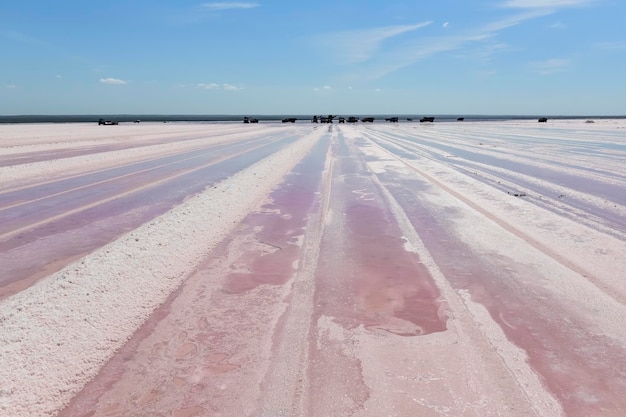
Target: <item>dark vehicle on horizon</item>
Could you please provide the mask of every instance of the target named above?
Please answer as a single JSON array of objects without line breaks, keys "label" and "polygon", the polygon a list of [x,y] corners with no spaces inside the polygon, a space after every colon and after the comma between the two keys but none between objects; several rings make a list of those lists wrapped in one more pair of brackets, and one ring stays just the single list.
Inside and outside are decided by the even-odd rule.
[{"label": "dark vehicle on horizon", "polygon": [[116,121],[106,120],[101,118],[101,119],[98,120],[98,125],[117,125],[120,123]]}]

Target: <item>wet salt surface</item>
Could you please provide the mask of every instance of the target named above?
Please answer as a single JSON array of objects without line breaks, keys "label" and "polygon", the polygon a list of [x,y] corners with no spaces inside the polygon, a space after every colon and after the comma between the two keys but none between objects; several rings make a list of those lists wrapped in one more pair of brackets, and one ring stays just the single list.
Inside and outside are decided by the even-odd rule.
[{"label": "wet salt surface", "polygon": [[[367,132],[365,137],[380,138],[379,145],[403,158],[410,152],[453,166],[512,195],[519,194],[533,199],[535,203],[593,226],[595,222],[603,231],[614,231],[624,238],[626,227],[626,192],[626,173],[622,168],[626,162],[626,152],[615,152],[607,156],[603,151],[609,147],[619,149],[626,141],[625,133],[604,130],[579,132],[575,129],[556,128],[539,130],[537,138],[530,134],[531,130],[527,125],[512,127],[497,134],[491,134],[479,124],[467,124],[459,134],[457,126],[434,126],[425,133],[421,130],[407,127],[389,132]],[[582,160],[568,151],[572,142],[586,144],[587,150]],[[585,141],[572,139],[581,136],[589,138]],[[519,129],[519,135],[510,132]],[[616,141],[607,143],[602,140]]]},{"label": "wet salt surface", "polygon": [[[36,284],[0,302],[0,335],[2,339],[0,361],[0,379],[5,381],[0,402],[0,414],[20,416],[54,415],[73,393],[80,389],[164,300],[169,294],[176,290],[187,275],[270,190],[308,150],[317,140],[317,133],[310,128],[302,128],[299,135],[292,135],[294,142],[259,162],[180,204],[152,222],[147,223]],[[185,344],[182,351],[192,353],[191,346]]]},{"label": "wet salt surface", "polygon": [[455,161],[454,164],[458,169],[493,187],[501,190],[508,195],[530,200],[537,205],[598,229],[606,233],[613,234],[619,237],[626,237],[623,232],[626,228],[626,219],[620,209],[626,205],[626,199],[622,198],[622,186],[594,180],[586,181],[596,185],[590,189],[595,193],[606,196],[611,196],[611,200],[601,199],[605,198],[582,193],[577,187],[563,188],[560,183],[555,184],[544,181],[541,176],[539,181],[535,177],[523,176],[503,170],[494,170],[489,167],[478,165],[465,161]]},{"label": "wet salt surface", "polygon": [[[61,268],[64,260],[68,262],[111,241],[120,235],[164,213],[189,196],[198,193],[293,142],[293,137],[282,138],[278,136],[270,139],[265,138],[224,146],[202,152],[194,151],[191,159],[184,153],[149,163],[145,162],[116,169],[109,169],[93,174],[48,183],[2,194],[0,198],[0,240],[0,262],[8,264],[0,281],[0,296],[6,296],[33,283],[43,272],[50,273],[52,267]],[[27,227],[42,221],[46,222],[40,226]],[[50,247],[50,240],[54,239],[54,246]],[[98,227],[105,222],[105,228]]]},{"label": "wet salt surface", "polygon": [[355,342],[348,335],[360,326],[371,332],[411,338],[446,331],[446,318],[442,308],[439,292],[427,270],[420,262],[419,256],[406,250],[402,234],[361,161],[355,159],[355,150],[339,135],[334,144],[334,165],[329,210],[332,214],[328,220],[321,243],[318,266],[315,276],[316,289],[312,322],[317,326],[312,330],[309,360],[316,365],[309,368],[310,395],[306,415],[316,416],[333,415],[352,415],[364,411],[364,405],[374,387],[368,386],[363,377],[362,366],[356,352]]},{"label": "wet salt surface", "polygon": [[164,305],[154,313],[123,349],[71,403],[59,416],[90,415],[104,415],[114,411],[123,415],[137,415],[142,413],[171,415],[221,413],[232,415],[251,415],[263,402],[270,408],[274,396],[257,403],[252,398],[265,395],[260,388],[270,383],[263,378],[269,366],[268,358],[276,347],[262,339],[260,335],[270,335],[284,314],[284,297],[293,281],[303,249],[307,224],[313,210],[319,210],[319,190],[328,142],[322,138],[318,143],[269,195],[264,203],[250,212],[228,238],[222,242],[185,283],[184,287],[172,295]]},{"label": "wet salt surface", "polygon": [[[603,165],[583,164],[578,161],[573,162],[567,158],[572,154],[568,151],[569,141],[566,133],[561,137],[544,139],[551,145],[550,153],[543,149],[539,153],[531,148],[524,149],[526,144],[511,152],[512,147],[517,148],[520,138],[515,142],[506,142],[506,139],[501,139],[496,148],[481,144],[469,148],[470,144],[461,142],[450,145],[431,140],[425,140],[411,132],[396,132],[393,137],[402,144],[410,145],[410,149],[428,153],[432,157],[451,164],[464,163],[476,166],[486,165],[492,168],[499,168],[516,173],[540,178],[545,181],[576,189],[582,192],[593,194],[608,200],[615,199],[617,203],[622,204],[626,203],[626,197],[615,192],[618,185],[626,180],[626,175],[621,170],[611,170],[611,164],[607,167]],[[619,165],[624,162],[626,151],[609,156],[603,154],[594,147],[590,147],[584,155],[588,159],[601,158],[606,165],[612,160]],[[606,186],[613,186],[613,189],[598,189],[599,183],[606,180],[610,181]],[[548,160],[547,155],[555,155],[555,160]],[[538,160],[544,160],[548,163],[537,164]],[[548,147],[547,143],[543,142],[540,147]],[[399,154],[404,157],[408,151]],[[607,145],[599,145],[599,150]],[[481,140],[480,137],[473,140]]]},{"label": "wet salt surface", "polygon": [[517,261],[514,253],[511,258],[490,254],[477,253],[457,238],[454,230],[448,227],[455,212],[447,214],[436,207],[423,206],[419,199],[405,190],[417,188],[415,184],[402,182],[394,178],[387,178],[385,183],[401,205],[414,225],[421,230],[427,229],[420,236],[449,281],[455,288],[469,291],[473,301],[482,304],[511,341],[525,350],[531,364],[544,379],[545,384],[560,398],[570,416],[588,416],[605,409],[623,409],[626,405],[621,400],[626,389],[626,356],[622,344],[610,338],[598,335],[587,329],[587,321],[579,322],[574,308],[554,294],[541,288],[541,277],[533,278],[537,273]]},{"label": "wet salt surface", "polygon": [[[65,271],[56,288],[45,285],[50,278],[0,302],[0,335],[12,335],[1,344],[0,375],[4,381],[0,409],[27,416],[69,399],[54,390],[77,378],[65,372],[100,373],[61,415],[119,416],[272,415],[418,415],[581,416],[621,417],[624,413],[626,332],[623,323],[626,302],[624,229],[615,234],[603,233],[601,210],[588,223],[530,199],[512,197],[494,177],[506,177],[506,186],[530,186],[547,190],[556,185],[542,177],[528,178],[508,166],[492,167],[435,149],[437,142],[490,155],[492,151],[469,141],[511,142],[500,160],[517,159],[534,168],[553,157],[556,165],[574,166],[558,135],[572,135],[587,147],[592,128],[514,124],[468,124],[428,126],[335,126],[330,129],[296,125],[312,152],[259,164],[280,186],[272,190],[263,187],[264,204],[242,203],[262,183],[250,169],[234,176],[250,182],[224,181],[224,188],[210,189],[165,214],[175,225],[166,229],[160,219],[149,227],[153,235],[146,240],[143,227],[106,247],[109,263],[97,263],[90,254]],[[622,155],[615,149],[609,156],[596,154],[570,173],[620,189]],[[211,232],[206,208],[232,225],[230,231]],[[620,143],[625,133],[594,125],[602,141]],[[79,276],[110,267],[95,290]],[[122,349],[105,365],[89,355],[117,346]],[[533,158],[523,156],[525,151],[548,138],[553,141]],[[216,248],[200,262],[190,254],[207,245]],[[598,195],[578,199],[601,209]],[[412,139],[416,131],[430,142],[427,146]],[[124,347],[122,342],[143,322],[143,326]],[[45,336],[35,341],[29,323]],[[127,296],[102,303],[119,290]],[[75,338],[81,348],[68,354]],[[47,378],[31,379],[43,368]],[[164,304],[148,304],[151,300],[168,298]],[[71,356],[72,366],[56,364]],[[78,301],[67,313],[67,300]],[[110,313],[130,316],[111,320]],[[204,195],[217,200],[208,207]],[[23,400],[29,395],[40,399],[35,402]],[[602,170],[592,168],[605,159]],[[584,205],[571,206],[583,214]],[[60,322],[64,333],[53,331]],[[616,203],[615,214],[625,209]],[[324,159],[330,141],[332,152]],[[163,289],[157,297],[149,291]]]},{"label": "wet salt surface", "polygon": [[[345,231],[343,246],[332,250],[345,253],[347,261],[345,266],[343,282],[353,285],[341,296],[356,296],[356,311],[362,313],[363,317],[357,320],[369,326],[378,326],[394,333],[410,335],[423,334],[445,330],[445,320],[438,314],[440,306],[438,300],[439,294],[428,272],[421,264],[418,256],[405,250],[401,232],[389,212],[371,180],[362,174],[367,170],[352,158],[344,143],[339,142],[337,156],[342,159],[341,165],[335,170],[343,177],[341,195],[336,196],[336,200],[343,201],[343,207],[337,207],[335,211],[343,214],[345,224],[339,227]],[[399,323],[405,320],[414,326],[408,325],[405,332],[400,324],[385,323],[385,317],[392,317]],[[329,315],[340,317],[346,315],[350,320],[350,312]],[[395,325],[400,325],[400,329],[394,329]]]},{"label": "wet salt surface", "polygon": [[[95,126],[91,124],[76,123],[71,125],[54,124],[28,125],[0,125],[0,167],[10,166],[57,159],[62,159],[91,154],[114,151],[125,151],[152,146],[164,145],[173,142],[180,144],[198,139],[205,139],[217,132],[228,135],[245,133],[249,129],[218,126],[187,125],[183,129],[180,125],[172,125],[165,127],[160,124],[148,123],[140,126],[136,125],[125,125],[110,127]],[[23,136],[19,134],[25,130],[21,127],[26,127],[30,133]]]},{"label": "wet salt surface", "polygon": [[247,252],[237,262],[245,272],[231,273],[227,279],[225,290],[236,293],[250,290],[264,284],[283,285],[291,278],[297,269],[299,259],[302,258],[301,248],[306,226],[307,217],[316,197],[315,193],[319,187],[324,161],[320,157],[326,155],[322,151],[329,145],[325,142],[321,142],[308,158],[302,161],[286,178],[282,186],[270,194],[271,201],[263,206],[259,211],[250,214],[243,222],[247,227],[246,233],[256,229],[254,240],[258,241],[265,249]]},{"label": "wet salt surface", "polygon": [[[582,289],[587,285],[575,271],[559,270],[551,265],[552,259],[542,259],[537,253],[531,261],[521,252],[509,252],[505,249],[486,252],[486,245],[498,245],[502,248],[508,247],[505,235],[497,242],[472,238],[468,220],[453,228],[460,218],[467,217],[461,206],[444,209],[441,204],[446,200],[425,197],[434,193],[423,180],[410,179],[418,174],[394,169],[379,175],[385,186],[399,203],[449,282],[460,291],[467,291],[473,301],[482,304],[511,341],[524,350],[528,356],[528,361],[545,385],[562,404],[568,416],[581,416],[597,415],[618,416],[626,410],[626,355],[623,332],[617,329],[623,324],[624,305],[615,303],[595,288],[589,288],[574,296],[580,299],[574,302],[544,285],[555,278],[549,273],[567,274],[571,284]],[[607,332],[590,324],[597,320],[610,320],[618,326]],[[626,231],[623,222],[618,220],[612,224],[620,228],[619,235]],[[401,152],[383,144],[382,148],[403,157]],[[617,192],[622,187],[612,184],[602,184]],[[492,234],[476,226],[474,234]],[[457,190],[471,200],[471,190]],[[626,249],[622,241],[615,241],[616,248]],[[482,248],[473,247],[472,240],[481,241]],[[581,312],[588,309],[596,312],[591,317]],[[589,205],[590,211],[601,214],[597,207]],[[372,152],[368,152],[370,162],[377,160]],[[453,161],[449,163],[453,170],[459,165]],[[414,165],[419,172],[420,166],[418,162]],[[459,234],[459,226],[465,233]]]}]

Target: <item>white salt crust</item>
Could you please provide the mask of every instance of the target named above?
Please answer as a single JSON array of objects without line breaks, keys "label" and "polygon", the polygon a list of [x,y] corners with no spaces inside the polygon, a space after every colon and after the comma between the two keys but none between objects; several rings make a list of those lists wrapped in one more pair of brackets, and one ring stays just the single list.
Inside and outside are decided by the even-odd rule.
[{"label": "white salt crust", "polygon": [[[76,263],[24,292],[0,304],[0,415],[54,415],[55,404],[62,404],[83,384],[151,313],[156,299],[164,299],[182,281],[204,255],[265,195],[289,168],[275,155],[273,164],[262,160],[263,170],[247,170],[192,199],[176,209]],[[434,278],[448,307],[448,331],[415,338],[403,338],[358,328],[348,331],[324,315],[314,326],[331,340],[345,342],[346,355],[359,359],[370,395],[360,415],[413,415],[420,410],[426,415],[564,416],[560,403],[545,389],[529,365],[524,351],[511,343],[482,306],[473,301],[467,292],[451,288],[413,227],[389,194],[384,194],[405,234],[407,248],[417,253]],[[589,326],[623,344],[626,334],[622,328],[624,289],[623,241],[549,212],[523,199],[515,199],[441,163],[425,158],[400,162],[375,145],[359,145],[360,151],[379,160],[368,163],[374,173],[392,172],[401,175],[430,177],[439,187],[432,186],[420,195],[423,203],[460,213],[448,225],[457,237],[480,253],[510,257],[538,278],[544,290],[561,295],[578,311],[575,315]],[[536,145],[547,148],[532,158],[511,146],[511,162],[521,157],[540,167],[546,158],[566,163],[568,154],[562,155],[546,137],[559,137],[558,128],[579,124],[582,134],[574,139],[585,142],[591,129],[609,143],[624,141],[623,122],[602,121],[589,126],[580,121],[554,121],[543,127],[534,122],[491,123],[477,132],[491,131],[493,137],[472,137],[472,123],[435,125],[401,124],[395,132],[388,125],[374,124],[366,132],[411,134],[425,131],[427,139],[456,140],[456,146],[489,155],[490,148],[472,149],[473,140],[504,147],[517,134],[536,134]],[[292,378],[283,369],[294,370],[293,351],[303,351],[296,342],[305,336],[301,334],[285,338],[276,370],[266,382],[277,390],[268,391],[266,404],[284,404],[292,398],[283,387],[293,387]],[[319,137],[311,135],[290,151],[287,165],[295,163]],[[618,158],[607,158],[612,164],[598,164],[597,160],[580,161],[579,167],[600,167],[617,175],[621,172]],[[355,139],[363,136],[358,127],[341,126],[342,136]],[[329,227],[340,213],[330,211],[319,221]],[[295,306],[310,308],[299,298]],[[81,156],[72,162],[81,170]],[[66,174],[61,165],[52,171]],[[289,325],[295,334],[299,327]],[[618,175],[610,181],[620,182]]]},{"label": "white salt crust", "polygon": [[53,416],[87,383],[145,320],[232,229],[279,183],[281,179],[317,142],[322,133],[315,131],[219,184],[194,197],[154,220],[136,229],[23,291],[0,302],[0,415],[18,417],[25,416]]}]

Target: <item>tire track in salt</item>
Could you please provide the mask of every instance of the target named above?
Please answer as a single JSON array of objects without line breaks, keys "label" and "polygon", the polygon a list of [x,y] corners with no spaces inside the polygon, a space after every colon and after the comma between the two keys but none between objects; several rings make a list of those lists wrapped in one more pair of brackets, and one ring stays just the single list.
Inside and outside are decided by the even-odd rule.
[{"label": "tire track in salt", "polygon": [[[294,275],[288,307],[281,320],[280,330],[275,337],[271,365],[264,380],[262,395],[259,402],[259,409],[254,415],[259,417],[280,416],[307,416],[306,409],[309,388],[308,373],[310,365],[308,347],[312,314],[314,309],[313,303],[315,287],[315,273],[320,252],[320,244],[328,211],[333,171],[331,144],[327,141],[317,146],[325,150],[323,168],[316,173],[310,172],[301,175],[320,175],[319,196],[306,227],[307,232],[304,238],[303,255],[300,259],[298,272]],[[316,149],[317,156],[319,160],[320,149]],[[333,131],[332,138],[336,136]]]},{"label": "tire track in salt", "polygon": [[[306,248],[312,244],[308,235],[319,214],[319,179],[322,174],[328,142],[323,139],[287,174],[262,205],[251,211],[236,229],[147,322],[124,347],[60,416],[92,413],[97,416],[114,411],[123,415],[135,415],[138,409],[150,414],[218,413],[231,416],[286,412],[299,400],[300,374],[306,370],[306,358],[299,360],[306,348],[298,349],[298,340],[306,337],[310,313],[306,309],[307,292],[302,287],[312,286],[300,255],[307,259]],[[306,219],[310,216],[314,217],[310,224]]]},{"label": "tire track in salt", "polygon": [[[438,291],[416,255],[405,249],[401,233],[376,189],[354,147],[339,135],[333,145],[334,164],[328,214],[323,233],[315,276],[314,312],[309,344],[308,394],[304,416],[328,416],[377,415],[368,413],[368,398],[386,393],[386,387],[364,380],[363,369],[371,365],[380,372],[395,360],[383,361],[360,355],[359,335],[378,337],[388,336],[396,345],[404,346],[415,338],[425,338],[432,334],[445,332],[445,319],[441,313],[442,306]],[[420,407],[413,406],[411,410],[415,415]]]},{"label": "tire track in salt", "polygon": [[[406,137],[378,131],[368,131],[367,136],[375,139],[398,156],[413,160],[416,155],[420,155],[428,159],[441,162],[446,161],[448,165],[460,173],[477,179],[505,193],[513,194],[517,193],[522,194],[535,204],[571,218],[576,222],[583,223],[600,231],[623,239],[624,231],[624,212],[622,202],[626,201],[619,191],[624,179],[605,171],[595,172],[588,162],[582,170],[572,170],[569,166],[567,175],[554,167],[547,169],[546,164],[538,166],[533,165],[534,161],[525,161],[527,156],[513,153],[524,162],[521,166],[519,161],[514,162],[508,153],[502,163],[494,165],[492,159],[481,157],[490,153],[487,149],[477,154],[475,149],[471,148],[472,152],[466,153],[467,144],[456,149],[457,144],[447,136],[443,136],[442,132],[436,132],[441,138],[441,142],[433,142],[420,136],[417,142],[408,139],[418,139],[414,132],[406,132]],[[587,187],[581,187],[577,179],[582,179]],[[591,170],[596,173],[590,178],[586,178]],[[441,145],[450,141],[452,145]],[[499,152],[498,158],[504,156]],[[506,149],[512,151],[510,147]]]},{"label": "tire track in salt", "polygon": [[466,197],[416,166],[416,165],[396,155],[378,144],[374,141],[370,140],[369,142],[398,162],[409,168],[428,181],[452,196],[477,212],[481,214],[509,232],[523,240],[531,246],[549,256],[562,265],[593,282],[596,286],[608,296],[620,303],[626,305],[626,294],[621,295],[619,291],[607,291],[607,287],[602,280],[589,270],[583,267],[572,260],[563,256],[556,251],[521,230],[505,220]]},{"label": "tire track in salt", "polygon": [[[449,309],[449,317],[448,326],[452,326],[461,338],[456,342],[465,345],[467,356],[473,356],[469,351],[483,351],[479,356],[480,362],[495,363],[501,361],[505,369],[515,381],[516,389],[524,395],[527,401],[516,405],[518,409],[516,415],[525,416],[532,410],[536,417],[563,416],[563,409],[556,399],[543,387],[541,380],[527,363],[528,358],[525,352],[507,339],[506,335],[482,305],[473,301],[469,293],[455,290],[441,270],[402,207],[390,191],[379,179],[377,175],[372,174],[373,179],[385,197],[393,214],[404,232],[409,245],[420,257],[435,281]],[[506,402],[516,403],[518,394],[511,392],[512,387],[500,387],[508,392]],[[502,369],[497,366],[490,370],[494,379],[503,380]],[[492,351],[496,353],[488,356],[487,351]],[[500,408],[503,403],[495,406]]]},{"label": "tire track in salt", "polygon": [[[580,292],[569,293],[566,288],[549,290],[540,288],[543,282],[537,280],[549,281],[553,277],[543,278],[539,270],[536,277],[528,270],[522,275],[515,275],[514,269],[509,272],[504,264],[501,272],[485,269],[473,271],[476,278],[453,278],[457,287],[470,289],[471,297],[485,305],[492,317],[485,316],[489,322],[498,322],[506,336],[527,353],[529,362],[555,397],[559,398],[568,415],[577,416],[595,415],[618,416],[624,406],[621,399],[624,363],[621,342],[624,338],[623,331],[615,321],[624,305],[606,298],[606,294],[585,280],[578,280],[570,284],[587,290],[589,296],[597,303],[602,302],[602,313],[590,311],[595,305],[591,302],[581,305],[586,313],[580,313],[565,301],[572,297],[582,302],[586,297]],[[572,269],[552,257],[553,264],[548,261],[541,262],[544,268],[556,277],[563,274],[563,268]],[[449,256],[463,254],[453,243],[445,250]],[[410,164],[391,154],[392,160],[406,166]],[[423,175],[427,180],[437,185],[442,183],[428,175]],[[614,366],[597,359],[601,352]],[[482,210],[477,210],[480,215],[492,221],[491,217]],[[553,300],[550,306],[538,301],[542,299]],[[421,171],[415,167],[409,168],[421,175]],[[406,189],[408,184],[404,182],[400,187]],[[522,238],[531,248],[537,248]],[[510,233],[508,229],[495,222],[500,227]],[[518,259],[513,251],[512,261]],[[500,261],[494,260],[493,265],[499,265]],[[459,193],[451,194],[456,200]],[[460,198],[464,205],[467,198]],[[577,277],[574,270],[570,277]],[[443,192],[451,187],[443,186]],[[477,204],[466,204],[472,208]],[[526,250],[518,245],[519,250]],[[430,237],[431,246],[434,240]]]}]

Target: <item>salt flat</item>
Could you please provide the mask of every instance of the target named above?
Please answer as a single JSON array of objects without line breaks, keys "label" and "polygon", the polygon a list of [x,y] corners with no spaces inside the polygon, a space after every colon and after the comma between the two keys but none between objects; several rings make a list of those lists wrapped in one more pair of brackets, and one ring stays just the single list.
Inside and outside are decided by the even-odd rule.
[{"label": "salt flat", "polygon": [[0,411],[11,416],[240,416],[244,415],[361,416],[622,416],[626,411],[626,174],[626,120],[604,120],[587,123],[581,120],[522,121],[330,125],[294,124],[185,123],[102,126],[83,124],[53,125],[0,125],[0,340]]}]

